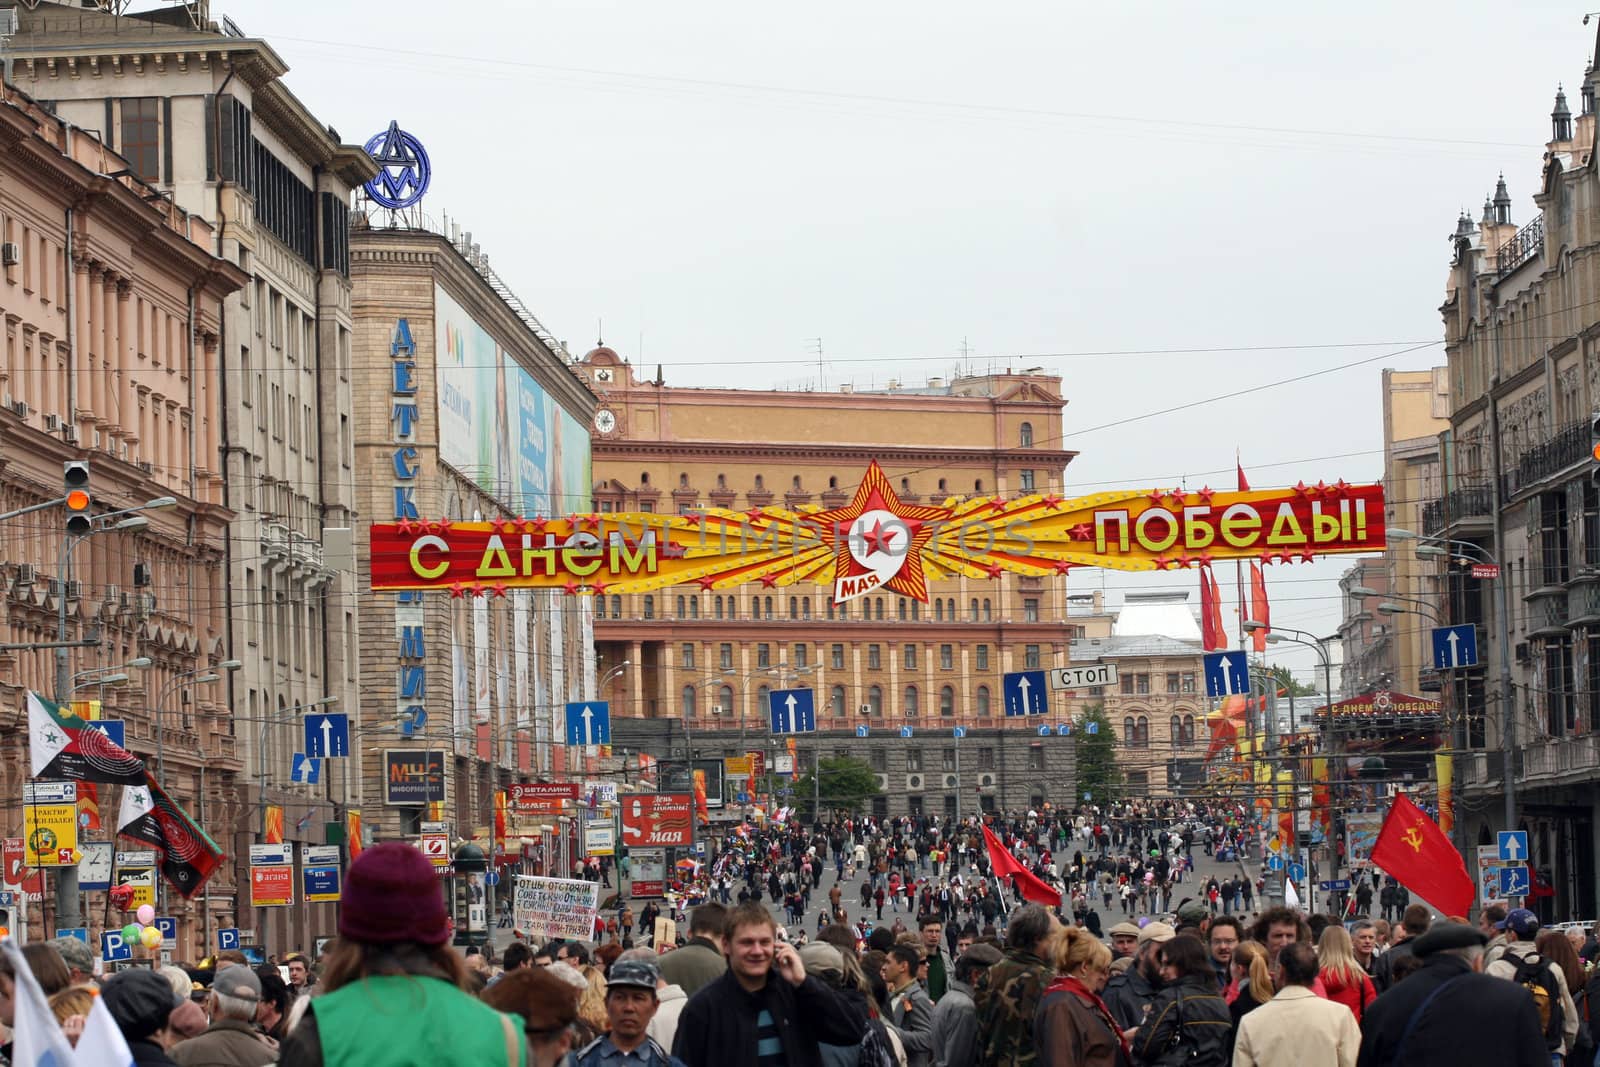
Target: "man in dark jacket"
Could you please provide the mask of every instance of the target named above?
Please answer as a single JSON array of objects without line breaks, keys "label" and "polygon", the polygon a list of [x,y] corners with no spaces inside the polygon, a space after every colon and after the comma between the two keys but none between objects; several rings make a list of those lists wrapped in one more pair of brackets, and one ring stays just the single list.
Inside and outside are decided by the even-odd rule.
[{"label": "man in dark jacket", "polygon": [[690,998],[680,1017],[672,1054],[690,1067],[723,1067],[732,1063],[757,1067],[781,1062],[786,1067],[821,1067],[820,1043],[847,1046],[860,1044],[868,1023],[852,1005],[815,977],[808,977],[798,953],[786,942],[777,941],[775,921],[762,905],[741,905],[730,914],[724,934],[728,957],[728,971]]},{"label": "man in dark jacket", "polygon": [[261,996],[262,985],[258,976],[247,967],[229,967],[217,973],[206,1003],[207,1015],[213,1020],[204,1032],[175,1046],[170,1053],[171,1059],[181,1067],[263,1067],[278,1062],[278,1042],[259,1033],[253,1024]]},{"label": "man in dark jacket", "polygon": [[1424,965],[1380,996],[1364,1013],[1358,1067],[1548,1067],[1550,1061],[1532,997],[1511,983],[1481,974],[1486,936],[1465,924],[1442,922],[1415,940],[1410,949]]},{"label": "man in dark jacket", "polygon": [[1149,922],[1140,930],[1133,965],[1120,975],[1113,976],[1101,996],[1120,1027],[1125,1030],[1142,1025],[1145,1007],[1153,1001],[1161,985],[1159,956],[1162,945],[1177,936],[1170,925],[1159,922]]},{"label": "man in dark jacket", "polygon": [[1428,931],[1431,916],[1427,906],[1420,904],[1407,906],[1402,919],[1402,929],[1405,936],[1377,959],[1372,970],[1373,983],[1378,993],[1384,993],[1393,983],[1393,966],[1399,959],[1411,954],[1413,950],[1412,942]]},{"label": "man in dark jacket", "polygon": [[685,945],[661,956],[659,965],[662,976],[669,984],[677,984],[690,997],[727,971],[727,961],[723,954],[722,939],[729,911],[721,904],[710,902],[694,908],[690,917],[690,939]]}]

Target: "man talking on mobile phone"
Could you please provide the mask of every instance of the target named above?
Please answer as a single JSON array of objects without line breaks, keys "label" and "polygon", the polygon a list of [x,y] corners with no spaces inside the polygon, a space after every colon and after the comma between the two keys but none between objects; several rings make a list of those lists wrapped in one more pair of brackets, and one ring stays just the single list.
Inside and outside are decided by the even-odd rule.
[{"label": "man talking on mobile phone", "polygon": [[672,1053],[688,1067],[725,1067],[736,1064],[758,1067],[821,1067],[820,1043],[853,1047],[861,1042],[868,1024],[857,1008],[814,977],[808,977],[796,948],[778,938],[775,921],[762,905],[746,903],[731,911],[723,937],[730,969],[690,998],[680,1018]]}]

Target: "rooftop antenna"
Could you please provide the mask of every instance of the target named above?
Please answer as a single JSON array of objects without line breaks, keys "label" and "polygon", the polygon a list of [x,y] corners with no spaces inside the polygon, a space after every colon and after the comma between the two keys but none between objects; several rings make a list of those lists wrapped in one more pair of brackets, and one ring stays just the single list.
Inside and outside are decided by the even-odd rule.
[{"label": "rooftop antenna", "polygon": [[808,344],[813,350],[817,360],[818,374],[818,391],[826,391],[824,372],[823,341],[821,337],[807,339]]},{"label": "rooftop antenna", "polygon": [[971,375],[970,364],[971,350],[966,336],[963,336],[960,348],[962,366],[966,368],[965,374]]},{"label": "rooftop antenna", "polygon": [[603,318],[597,318],[597,347],[604,347],[603,334]]}]

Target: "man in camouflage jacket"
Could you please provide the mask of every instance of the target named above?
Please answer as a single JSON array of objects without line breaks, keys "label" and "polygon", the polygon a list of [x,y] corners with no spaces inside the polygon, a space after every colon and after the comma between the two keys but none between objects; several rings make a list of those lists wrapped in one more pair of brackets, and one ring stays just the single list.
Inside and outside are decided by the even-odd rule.
[{"label": "man in camouflage jacket", "polygon": [[1043,958],[1056,925],[1055,916],[1039,905],[1025,905],[1010,916],[1004,957],[989,969],[974,991],[978,1028],[978,1067],[1031,1067],[1038,1061],[1033,1026],[1036,1010],[1054,974],[1054,967]]}]

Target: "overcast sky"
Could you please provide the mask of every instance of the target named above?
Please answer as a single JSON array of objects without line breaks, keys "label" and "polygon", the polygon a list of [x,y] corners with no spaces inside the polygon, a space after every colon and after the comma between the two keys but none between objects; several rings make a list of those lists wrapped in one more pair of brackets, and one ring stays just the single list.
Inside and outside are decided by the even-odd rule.
[{"label": "overcast sky", "polygon": [[[425,210],[459,218],[513,289],[576,354],[593,345],[602,321],[606,343],[673,384],[762,388],[816,384],[814,338],[822,338],[827,387],[950,375],[967,348],[972,369],[1043,366],[1064,375],[1070,488],[1230,485],[1236,447],[1255,486],[1381,476],[1380,370],[1443,363],[1438,312],[1457,210],[1476,214],[1503,169],[1519,224],[1528,221],[1557,81],[1565,82],[1573,108],[1595,36],[1578,4],[1359,3],[1316,5],[1074,4],[640,2],[310,3],[305,0],[214,0],[249,34],[267,37],[292,66],[285,81],[321,119],[358,143],[396,119],[428,146],[436,171]],[[1323,635],[1338,626],[1337,577],[1350,558],[1270,569],[1274,622]],[[1105,587],[1199,588],[1194,576],[1104,576]],[[1248,389],[1261,390],[1146,419],[1138,417]],[[1316,657],[1306,650],[1284,660],[1307,676]],[[1100,586],[1100,572],[1078,572],[1077,589]],[[1343,367],[1297,384],[1283,379]]]}]

